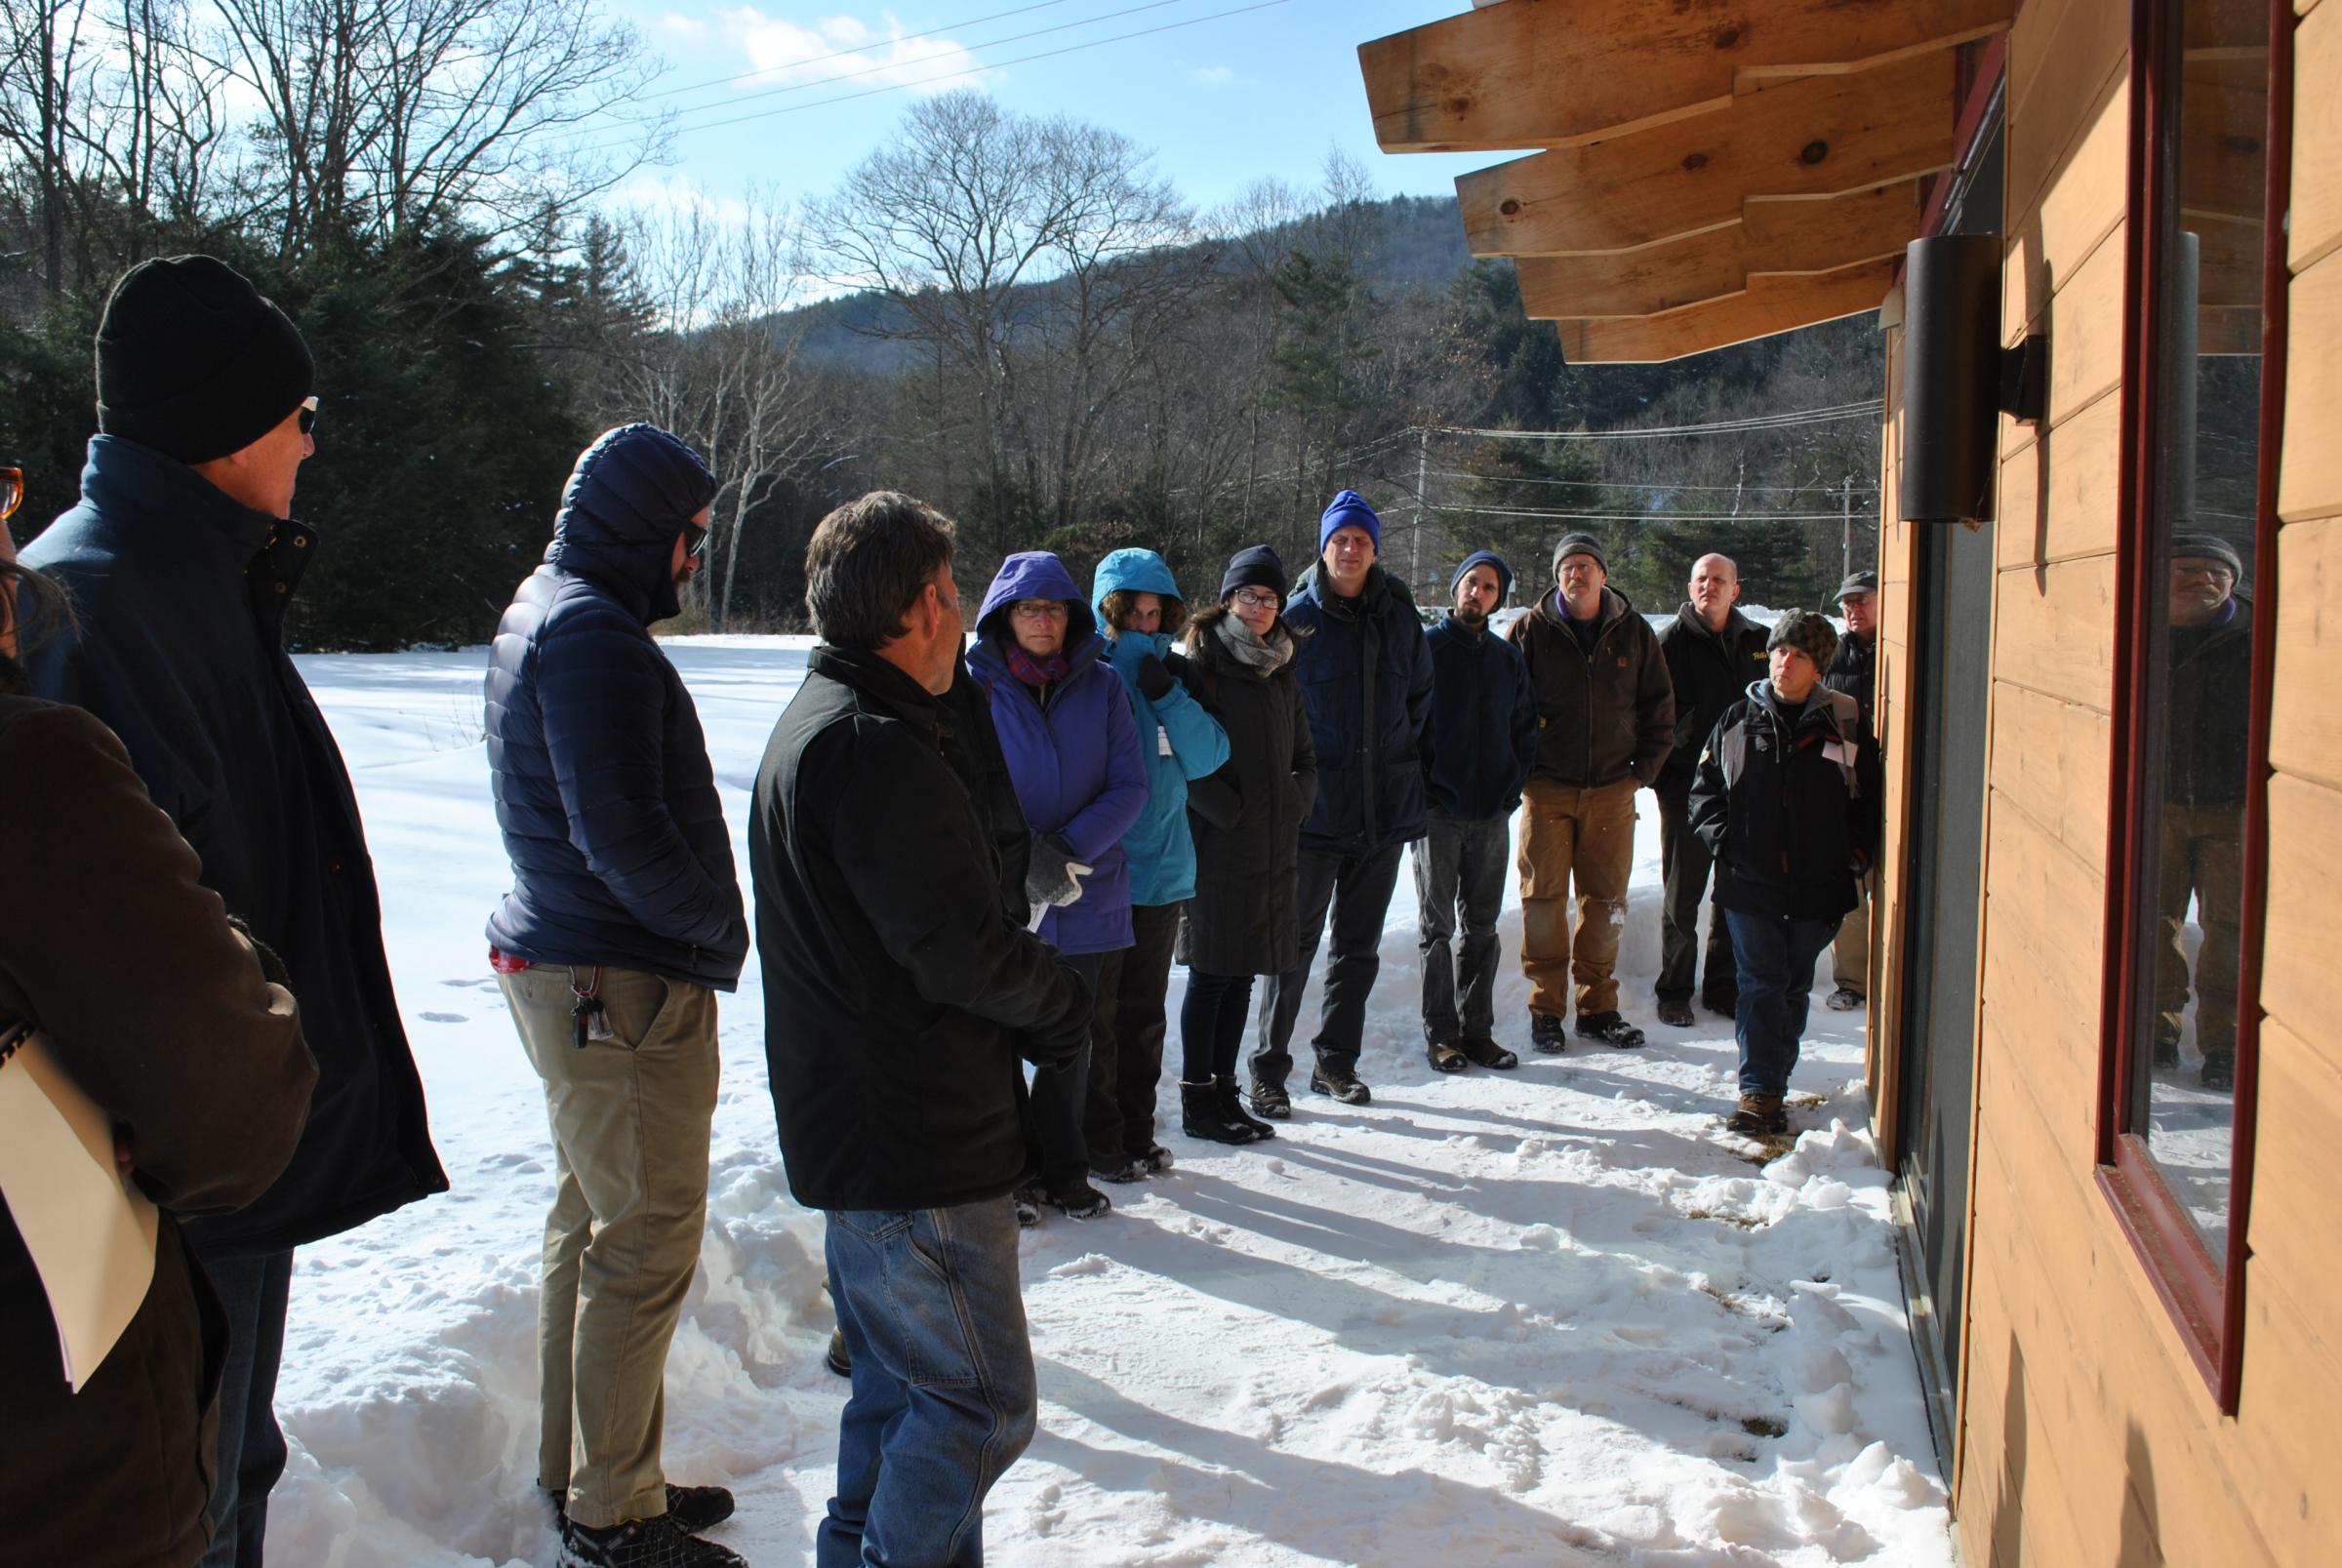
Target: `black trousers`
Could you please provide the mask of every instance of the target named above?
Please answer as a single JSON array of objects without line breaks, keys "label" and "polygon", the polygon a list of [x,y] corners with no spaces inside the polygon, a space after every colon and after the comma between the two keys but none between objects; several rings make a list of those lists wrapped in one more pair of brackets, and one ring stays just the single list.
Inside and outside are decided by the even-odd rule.
[{"label": "black trousers", "polygon": [[1291,1071],[1290,1044],[1306,987],[1330,912],[1333,930],[1318,1030],[1312,1042],[1319,1065],[1353,1071],[1360,1050],[1368,999],[1379,970],[1379,945],[1405,845],[1394,845],[1372,853],[1351,856],[1313,854],[1305,847],[1299,855],[1297,905],[1301,958],[1299,967],[1269,979],[1252,1067],[1254,1079],[1281,1086]]},{"label": "black trousers", "polygon": [[1233,1079],[1254,985],[1255,976],[1225,976],[1191,970],[1181,1016],[1183,1062],[1181,1075],[1184,1082],[1199,1085],[1215,1077]]},{"label": "black trousers", "polygon": [[1661,827],[1664,888],[1661,969],[1654,989],[1658,999],[1689,1002],[1701,973],[1700,993],[1706,1001],[1727,1009],[1737,996],[1736,963],[1727,921],[1720,909],[1712,909],[1703,961],[1698,927],[1701,905],[1708,900],[1713,859],[1707,845],[1689,828],[1687,793],[1656,792]]},{"label": "black trousers", "polygon": [[1091,1168],[1144,1154],[1154,1146],[1154,1110],[1166,1032],[1165,997],[1183,903],[1133,906],[1134,946],[1103,955],[1097,983],[1085,1123]]},{"label": "black trousers", "polygon": [[[1500,946],[1497,931],[1511,840],[1509,817],[1465,822],[1433,810],[1428,837],[1414,845],[1413,866],[1418,902],[1419,941],[1423,978],[1422,1015],[1426,1042],[1452,1044],[1463,1038],[1487,1039],[1494,1037],[1493,996]],[[1462,930],[1460,960],[1453,943],[1460,915]]]},{"label": "black trousers", "polygon": [[[1034,1067],[1030,1096],[1032,1132],[1039,1149],[1039,1177],[1046,1186],[1068,1185],[1086,1178],[1091,1167],[1084,1125],[1088,1074],[1096,1044],[1094,1038],[1064,1065]],[[1062,963],[1080,972],[1095,989],[1105,953],[1062,957]]]}]

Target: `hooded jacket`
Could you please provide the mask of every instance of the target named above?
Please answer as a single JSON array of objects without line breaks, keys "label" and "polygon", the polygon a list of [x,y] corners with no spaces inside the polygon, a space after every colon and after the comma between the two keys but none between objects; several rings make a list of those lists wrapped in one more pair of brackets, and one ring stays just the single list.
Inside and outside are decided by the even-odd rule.
[{"label": "hooded jacket", "polygon": [[1605,585],[1593,652],[1589,654],[1570,626],[1556,589],[1546,591],[1531,611],[1516,618],[1506,634],[1523,656],[1536,697],[1540,734],[1532,773],[1569,787],[1603,787],[1631,777],[1645,786],[1655,784],[1676,744],[1674,685],[1654,632],[1623,594]]},{"label": "hooded jacket", "polygon": [[[1063,562],[1047,552],[1021,552],[1004,561],[986,594],[976,623],[978,638],[965,659],[969,673],[984,691],[1018,797],[1033,835],[1058,835],[1092,871],[1081,879],[1078,900],[1044,912],[1038,933],[1068,956],[1117,950],[1132,945],[1130,874],[1121,839],[1148,804],[1148,777],[1129,702],[1113,669],[1104,663],[1105,641]],[[1013,639],[1008,606],[1025,599],[1060,600],[1069,606],[1064,651],[1070,665],[1068,675],[1042,689],[1030,688],[1010,671],[1004,645]]]},{"label": "hooded jacket", "polygon": [[1115,591],[1145,592],[1184,603],[1168,565],[1153,551],[1127,547],[1111,552],[1099,563],[1093,584],[1093,607],[1110,643],[1109,659],[1126,688],[1148,779],[1149,802],[1122,839],[1133,906],[1155,906],[1188,901],[1195,891],[1195,857],[1187,812],[1190,781],[1210,775],[1228,761],[1229,741],[1221,726],[1179,680],[1159,700],[1148,698],[1139,687],[1139,667],[1150,655],[1163,660],[1176,674],[1187,666],[1167,634],[1113,630],[1106,622],[1105,599]]},{"label": "hooded jacket", "polygon": [[1367,854],[1423,837],[1428,830],[1425,762],[1434,681],[1431,651],[1415,605],[1404,584],[1378,566],[1369,568],[1361,593],[1353,601],[1333,595],[1319,565],[1305,573],[1283,615],[1302,639],[1294,669],[1308,709],[1318,770],[1315,803],[1303,829],[1302,844],[1312,852],[1333,855]]},{"label": "hooded jacket", "polygon": [[1878,754],[1854,699],[1817,684],[1798,712],[1785,715],[1769,681],[1755,681],[1719,720],[1703,751],[1689,802],[1689,824],[1716,857],[1715,902],[1722,908],[1797,921],[1837,921],[1857,905],[1856,880],[1874,864],[1879,829],[1882,775]]},{"label": "hooded jacket", "polygon": [[684,525],[714,495],[715,481],[682,443],[655,426],[636,424],[608,431],[582,455],[568,484],[545,563],[522,583],[494,637],[486,685],[486,740],[496,808],[514,882],[487,925],[488,940],[499,951],[536,963],[619,966],[727,991],[734,989],[748,947],[746,917],[727,832],[696,707],[679,675],[648,631],[650,623],[677,612],[671,553]]},{"label": "hooded jacket", "polygon": [[1675,620],[1656,629],[1655,636],[1670,673],[1675,708],[1674,744],[1654,785],[1661,795],[1679,798],[1688,795],[1701,752],[1721,712],[1744,695],[1749,683],[1767,674],[1767,628],[1750,620],[1735,605],[1720,632],[1711,630],[1690,602],[1684,602]]},{"label": "hooded jacket", "polygon": [[1428,787],[1432,805],[1450,818],[1471,823],[1509,816],[1517,808],[1535,750],[1537,730],[1534,695],[1519,651],[1484,624],[1469,626],[1450,613],[1427,634],[1435,678],[1428,739]]},{"label": "hooded jacket", "polygon": [[428,1137],[423,1089],[406,1038],[382,941],[383,915],[356,800],[334,738],[280,639],[284,611],[323,538],[314,528],[244,507],[188,466],[126,438],[93,438],[78,503],[30,544],[23,557],[67,587],[79,621],[77,634],[52,639],[27,662],[33,695],[87,708],[118,736],[146,790],[200,857],[202,883],[285,961],[319,1077],[294,1157],[268,1190],[239,1212],[190,1222],[185,1232],[198,1253],[223,1257],[275,1253],[337,1233],[448,1186]]}]

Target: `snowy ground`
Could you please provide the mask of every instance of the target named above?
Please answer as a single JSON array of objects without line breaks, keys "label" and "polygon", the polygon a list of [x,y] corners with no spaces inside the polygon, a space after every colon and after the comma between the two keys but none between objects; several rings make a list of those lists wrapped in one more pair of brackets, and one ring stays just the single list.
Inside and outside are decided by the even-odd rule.
[{"label": "snowy ground", "polygon": [[[1782,1159],[1719,1132],[1735,1061],[1726,1022],[1664,1030],[1649,1016],[1657,950],[1657,831],[1646,803],[1623,965],[1626,1010],[1655,1037],[1640,1054],[1579,1046],[1557,1060],[1529,1053],[1517,969],[1500,985],[1500,1036],[1525,1057],[1518,1072],[1436,1075],[1419,1052],[1410,880],[1393,905],[1362,1069],[1376,1102],[1354,1109],[1306,1095],[1274,1144],[1234,1150],[1163,1134],[1181,1164],[1087,1224],[1055,1219],[1024,1240],[1024,1269],[1043,1403],[1038,1439],[990,1499],[992,1560],[1014,1565],[1334,1564],[1950,1565],[1948,1523],[1901,1309],[1883,1176],[1863,1126],[1858,1019],[1820,1010],[1792,1090],[1807,1132]],[[479,741],[480,653],[302,661],[352,766],[384,891],[391,960],[454,1190],[301,1254],[279,1400],[294,1458],[271,1510],[271,1557],[320,1568],[551,1564],[556,1547],[534,1482],[536,1252],[550,1175],[541,1094],[487,973],[482,920],[506,884]],[[821,1289],[821,1221],[790,1203],[773,1136],[754,966],[725,1008],[708,1233],[668,1369],[668,1471],[736,1488],[741,1512],[715,1533],[763,1568],[804,1562],[828,1492],[843,1387],[819,1362],[831,1324]],[[700,704],[744,870],[747,793],[770,725],[803,672],[804,639],[694,639],[669,645]]]}]

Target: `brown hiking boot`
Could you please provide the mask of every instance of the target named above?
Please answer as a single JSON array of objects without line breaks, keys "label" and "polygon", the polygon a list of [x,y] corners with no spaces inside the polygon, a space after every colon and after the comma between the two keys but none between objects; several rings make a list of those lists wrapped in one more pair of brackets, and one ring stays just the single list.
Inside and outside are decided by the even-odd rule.
[{"label": "brown hiking boot", "polygon": [[1752,1136],[1770,1136],[1788,1132],[1788,1123],[1782,1096],[1744,1095],[1739,1098],[1736,1109],[1725,1121],[1726,1130]]}]

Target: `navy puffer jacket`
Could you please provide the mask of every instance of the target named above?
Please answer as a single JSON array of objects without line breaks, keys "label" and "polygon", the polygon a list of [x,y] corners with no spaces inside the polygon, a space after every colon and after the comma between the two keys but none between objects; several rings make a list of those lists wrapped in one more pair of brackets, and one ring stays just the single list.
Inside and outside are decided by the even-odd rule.
[{"label": "navy puffer jacket", "polygon": [[1427,732],[1433,697],[1433,664],[1417,608],[1402,583],[1374,566],[1358,598],[1345,601],[1332,593],[1318,566],[1307,572],[1283,613],[1287,623],[1304,634],[1294,669],[1308,707],[1318,772],[1314,806],[1300,835],[1303,849],[1321,854],[1369,853],[1425,836],[1428,830],[1426,779]]},{"label": "navy puffer jacket", "polygon": [[748,938],[729,839],[695,706],[681,679],[646,628],[679,608],[669,566],[682,525],[711,500],[717,483],[687,446],[654,425],[634,424],[608,431],[582,455],[567,487],[545,564],[523,583],[493,641],[487,686],[487,741],[497,813],[515,880],[487,928],[498,950],[535,962],[633,968],[728,991],[736,987]]}]

